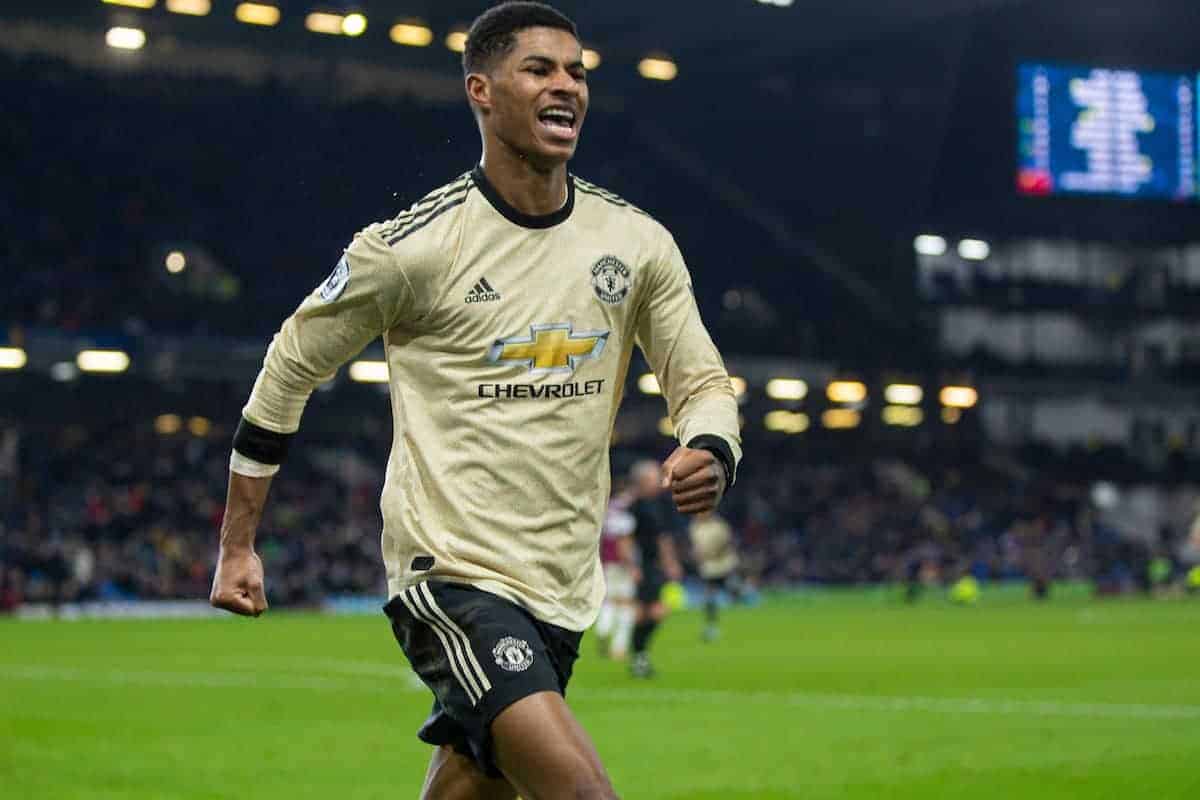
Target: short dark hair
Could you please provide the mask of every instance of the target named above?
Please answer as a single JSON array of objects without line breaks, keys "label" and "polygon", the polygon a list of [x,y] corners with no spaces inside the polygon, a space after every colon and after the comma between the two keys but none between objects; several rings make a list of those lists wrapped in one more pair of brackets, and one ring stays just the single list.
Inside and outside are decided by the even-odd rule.
[{"label": "short dark hair", "polygon": [[509,0],[487,10],[474,21],[469,31],[463,57],[464,73],[487,71],[497,57],[508,54],[516,44],[516,34],[525,29],[536,27],[546,27],[567,31],[578,40],[579,36],[574,22],[564,14],[546,4],[521,0]]}]

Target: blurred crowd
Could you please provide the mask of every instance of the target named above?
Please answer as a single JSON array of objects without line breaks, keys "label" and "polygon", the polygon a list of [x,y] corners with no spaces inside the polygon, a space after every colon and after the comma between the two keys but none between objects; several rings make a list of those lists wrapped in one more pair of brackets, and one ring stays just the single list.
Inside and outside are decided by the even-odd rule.
[{"label": "blurred crowd", "polygon": [[1034,470],[1011,455],[947,461],[935,454],[921,458],[883,458],[793,465],[783,469],[771,459],[748,467],[730,501],[753,572],[762,582],[849,584],[888,581],[918,585],[942,585],[968,574],[980,580],[1028,579],[1036,594],[1043,594],[1054,580],[1087,580],[1106,593],[1151,589],[1200,559],[1200,538],[1192,530],[1200,499],[1198,487],[1191,483],[1127,484],[1088,481],[1073,467],[1041,463]]},{"label": "blurred crowd", "polygon": [[[0,472],[0,606],[10,608],[22,602],[114,601],[136,599],[200,599],[208,595],[224,506],[231,432],[214,427],[204,438],[190,435],[161,436],[140,426],[95,432],[72,426],[47,434],[18,435],[12,426],[7,433],[15,453]],[[259,531],[258,547],[270,578],[271,600],[283,604],[314,604],[331,595],[382,592],[383,581],[378,538],[380,526],[377,500],[382,480],[382,468],[357,454],[368,447],[328,449],[312,442],[303,456],[293,459],[272,486],[270,502]]]},{"label": "blurred crowd", "polygon": [[[1065,479],[1044,466],[1033,472],[1010,460],[949,464],[897,458],[826,460],[763,450],[751,454],[721,511],[735,528],[746,584],[758,588],[807,584],[849,585],[890,582],[916,587],[944,585],[966,574],[984,580],[1027,579],[1037,593],[1061,579],[1092,580],[1099,591],[1149,590],[1163,569],[1173,574],[1200,557],[1200,539],[1189,534],[1199,494],[1192,484],[1122,486]],[[148,426],[32,430],[0,425],[0,609],[20,604],[142,599],[201,599],[207,597],[224,505],[231,431],[215,427],[201,437],[184,432],[159,436]],[[266,567],[271,603],[311,606],[336,595],[381,595],[385,583],[380,559],[378,498],[388,443],[385,435],[346,434],[330,441],[306,440],[275,481],[257,542]]]}]

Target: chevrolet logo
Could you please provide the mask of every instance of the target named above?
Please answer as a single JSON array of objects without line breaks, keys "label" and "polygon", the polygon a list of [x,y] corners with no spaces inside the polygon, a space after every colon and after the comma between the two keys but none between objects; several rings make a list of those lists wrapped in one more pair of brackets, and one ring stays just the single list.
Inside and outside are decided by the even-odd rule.
[{"label": "chevrolet logo", "polygon": [[493,364],[526,366],[532,374],[571,373],[584,361],[599,358],[603,351],[610,331],[587,331],[573,332],[572,323],[531,324],[529,335],[496,340],[489,350],[488,360]]}]

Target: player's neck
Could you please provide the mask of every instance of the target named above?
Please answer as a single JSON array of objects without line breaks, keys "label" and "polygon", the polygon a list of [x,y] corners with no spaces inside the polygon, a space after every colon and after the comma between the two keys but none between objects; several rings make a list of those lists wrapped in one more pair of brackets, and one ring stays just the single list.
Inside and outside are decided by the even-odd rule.
[{"label": "player's neck", "polygon": [[539,169],[517,154],[504,152],[497,153],[495,148],[485,148],[480,164],[488,180],[503,199],[516,210],[531,216],[542,216],[552,214],[563,208],[567,201],[567,171],[565,162],[546,170]]}]

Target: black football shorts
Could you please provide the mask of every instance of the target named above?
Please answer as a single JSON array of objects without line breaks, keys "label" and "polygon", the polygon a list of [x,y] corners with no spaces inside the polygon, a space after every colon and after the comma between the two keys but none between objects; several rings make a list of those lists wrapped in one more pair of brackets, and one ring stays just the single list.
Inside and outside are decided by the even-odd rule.
[{"label": "black football shorts", "polygon": [[392,598],[383,609],[391,621],[393,632],[415,672],[434,694],[433,710],[416,735],[432,746],[448,745],[473,760],[491,777],[500,777],[492,752],[490,726],[498,714],[516,701],[541,691],[554,691],[564,695],[578,654],[582,634],[539,621],[517,604],[467,585],[438,581],[425,581]]}]

